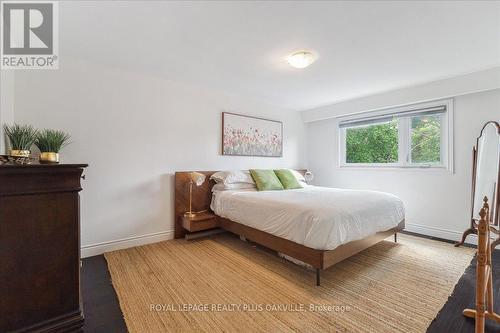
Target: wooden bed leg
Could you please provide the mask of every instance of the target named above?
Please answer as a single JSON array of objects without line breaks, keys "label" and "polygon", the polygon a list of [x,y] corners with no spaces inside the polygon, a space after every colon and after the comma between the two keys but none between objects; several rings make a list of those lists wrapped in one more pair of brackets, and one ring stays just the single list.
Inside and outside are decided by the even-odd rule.
[{"label": "wooden bed leg", "polygon": [[316,286],[320,286],[320,268],[316,268]]},{"label": "wooden bed leg", "polygon": [[397,243],[397,233],[395,233],[394,236],[394,242]]}]

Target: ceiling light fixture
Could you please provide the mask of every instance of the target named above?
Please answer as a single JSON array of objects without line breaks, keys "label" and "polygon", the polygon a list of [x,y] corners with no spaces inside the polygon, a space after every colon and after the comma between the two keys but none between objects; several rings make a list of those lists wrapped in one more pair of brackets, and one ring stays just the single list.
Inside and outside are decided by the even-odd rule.
[{"label": "ceiling light fixture", "polygon": [[286,59],[290,66],[300,69],[304,68],[310,65],[316,60],[316,56],[311,52],[307,51],[299,51],[293,53],[289,55]]}]

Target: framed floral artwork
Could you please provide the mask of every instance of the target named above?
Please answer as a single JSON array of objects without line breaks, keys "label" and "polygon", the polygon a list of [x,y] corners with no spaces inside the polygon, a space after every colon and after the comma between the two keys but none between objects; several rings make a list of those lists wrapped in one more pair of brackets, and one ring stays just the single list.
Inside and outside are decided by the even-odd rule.
[{"label": "framed floral artwork", "polygon": [[222,112],[222,155],[250,156],[279,157],[283,156],[283,122],[232,113]]}]

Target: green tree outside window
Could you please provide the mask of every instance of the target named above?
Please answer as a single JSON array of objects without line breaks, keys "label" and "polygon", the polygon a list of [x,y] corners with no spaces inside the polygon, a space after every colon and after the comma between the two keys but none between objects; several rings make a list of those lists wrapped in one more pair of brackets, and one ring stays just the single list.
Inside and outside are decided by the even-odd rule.
[{"label": "green tree outside window", "polygon": [[350,128],[346,128],[346,163],[394,163],[398,162],[398,128],[397,119],[390,122],[367,126]]}]

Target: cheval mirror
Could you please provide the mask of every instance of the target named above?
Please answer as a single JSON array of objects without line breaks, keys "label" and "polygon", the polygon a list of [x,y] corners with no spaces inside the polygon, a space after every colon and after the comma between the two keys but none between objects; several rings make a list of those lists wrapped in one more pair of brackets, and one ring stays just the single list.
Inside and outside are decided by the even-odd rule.
[{"label": "cheval mirror", "polygon": [[494,249],[500,242],[499,208],[499,178],[500,156],[500,126],[498,122],[494,121],[489,121],[483,127],[473,150],[472,192],[471,195],[472,207],[470,227],[463,233],[461,241],[454,246],[459,246],[464,243],[468,235],[473,234],[478,235],[478,222],[481,218],[479,214],[483,206],[483,198],[487,198],[489,202],[489,207],[488,215],[484,218],[489,224],[489,228],[494,239],[491,243],[491,249]]}]

